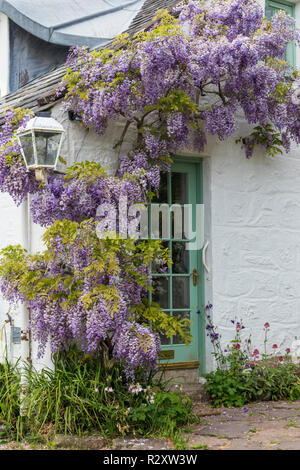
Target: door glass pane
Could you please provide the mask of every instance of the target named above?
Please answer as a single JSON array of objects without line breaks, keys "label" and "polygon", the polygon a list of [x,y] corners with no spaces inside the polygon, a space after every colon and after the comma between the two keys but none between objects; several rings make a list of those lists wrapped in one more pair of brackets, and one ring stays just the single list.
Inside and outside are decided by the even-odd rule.
[{"label": "door glass pane", "polygon": [[172,236],[173,239],[185,239],[184,232],[184,209],[182,206],[176,205],[175,207],[173,206],[171,214],[171,218]]},{"label": "door glass pane", "polygon": [[172,172],[172,204],[187,204],[188,202],[188,175],[185,173],[180,173]]},{"label": "door glass pane", "polygon": [[172,259],[173,263],[172,268],[173,273],[182,274],[188,273],[190,272],[189,261],[189,252],[186,248],[186,244],[183,242],[173,242],[172,247]]},{"label": "door glass pane", "polygon": [[[151,269],[151,271],[154,275],[155,273],[162,274],[162,273],[166,274],[170,272],[170,268],[168,266],[159,264],[153,261],[152,264]],[[162,246],[166,249],[169,249],[169,242],[167,241],[163,241],[165,242],[161,242]]]},{"label": "door glass pane", "polygon": [[173,308],[176,309],[189,308],[190,304],[190,292],[189,287],[190,281],[190,277],[174,277],[172,278],[173,286]]},{"label": "door glass pane", "polygon": [[161,308],[166,309],[170,308],[169,295],[169,277],[153,277],[152,284],[154,291],[152,294],[152,301],[157,303],[159,304]]},{"label": "door glass pane", "polygon": [[164,203],[168,203],[168,179],[169,173],[161,173],[161,175],[159,191],[158,198],[156,194],[154,197],[153,197],[151,202],[156,203],[160,203],[160,204]]},{"label": "door glass pane", "polygon": [[162,334],[160,336],[160,340],[162,345],[170,345],[171,343],[171,338],[168,337]]},{"label": "door glass pane", "polygon": [[[187,312],[175,312],[174,311],[173,316],[178,318],[179,319],[183,319],[185,318],[190,319],[190,314],[187,310]],[[179,335],[175,335],[172,340],[172,343],[175,344],[183,344],[183,343]]]}]

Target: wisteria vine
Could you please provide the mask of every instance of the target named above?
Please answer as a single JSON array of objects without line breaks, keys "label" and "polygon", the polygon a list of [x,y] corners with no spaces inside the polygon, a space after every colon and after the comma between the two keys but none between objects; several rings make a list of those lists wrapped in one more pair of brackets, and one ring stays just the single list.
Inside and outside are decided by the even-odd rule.
[{"label": "wisteria vine", "polygon": [[[255,127],[249,136],[239,138],[249,159],[258,144],[270,155],[290,150],[291,142],[300,143],[300,109],[293,99],[294,85],[298,78],[298,71],[292,71],[284,59],[287,44],[291,41],[300,42],[300,37],[293,19],[281,11],[269,21],[256,0],[217,0],[213,2],[191,0],[182,4],[171,14],[163,10],[158,13],[150,29],[134,36],[120,35],[110,49],[92,50],[74,48],[69,54],[67,72],[58,92],[65,97],[65,109],[71,109],[81,117],[83,124],[100,135],[104,134],[110,120],[120,120],[124,125],[123,131],[114,147],[118,161],[116,174],[108,177],[99,164],[88,162],[72,165],[64,175],[50,174],[47,184],[37,184],[32,173],[26,171],[16,139],[16,132],[31,116],[30,110],[8,109],[5,115],[0,137],[0,190],[9,193],[18,205],[28,194],[32,194],[31,209],[34,222],[47,227],[45,238],[48,247],[44,254],[29,256],[19,247],[9,247],[3,251],[0,269],[2,294],[10,301],[25,301],[32,312],[31,328],[42,353],[50,337],[53,352],[75,340],[88,352],[100,348],[126,364],[128,376],[133,377],[135,367],[155,365],[160,347],[158,333],[164,331],[171,335],[177,332],[187,339],[186,324],[166,315],[156,306],[146,304],[150,286],[149,263],[154,260],[163,267],[167,262],[167,255],[159,244],[137,243],[131,240],[103,241],[95,237],[95,219],[98,206],[106,202],[117,206],[121,195],[126,195],[129,204],[146,201],[159,189],[161,173],[169,170],[174,154],[187,147],[202,151],[205,147],[208,133],[222,140],[232,137],[238,128],[238,115],[242,113],[247,122]],[[127,154],[122,154],[122,145],[128,131],[136,134],[136,142]]]}]

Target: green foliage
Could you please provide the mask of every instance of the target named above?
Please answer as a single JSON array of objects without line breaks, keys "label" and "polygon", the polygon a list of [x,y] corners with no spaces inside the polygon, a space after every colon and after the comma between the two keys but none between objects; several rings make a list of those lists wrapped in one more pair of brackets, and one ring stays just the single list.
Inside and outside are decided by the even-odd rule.
[{"label": "green foliage", "polygon": [[174,112],[179,112],[183,113],[187,115],[197,112],[197,106],[195,102],[191,99],[185,91],[178,89],[174,89],[169,92],[168,96],[164,96],[159,99],[155,105],[145,107],[145,112],[147,113],[151,111],[156,110],[159,112],[164,113]]},{"label": "green foliage", "polygon": [[250,402],[257,401],[295,400],[300,398],[300,381],[297,375],[297,369],[295,365],[291,363],[281,363],[273,364],[266,360],[259,363],[252,369],[246,369],[241,373],[237,373],[231,370],[225,370],[219,369],[206,375],[207,382],[205,386],[213,403],[216,407],[224,406],[228,406],[240,407]]},{"label": "green foliage", "polygon": [[[20,375],[18,369],[7,364],[6,368],[0,367],[0,422],[5,423],[5,430],[1,432],[0,436],[20,439],[25,438],[40,442],[43,436],[48,440],[53,438],[53,433],[83,434],[97,431],[108,437],[130,434],[137,435],[162,435],[172,436],[178,427],[192,423],[196,419],[192,412],[192,403],[190,399],[177,394],[166,391],[167,384],[158,377],[150,376],[146,382],[140,381],[138,376],[135,384],[129,388],[121,368],[113,361],[104,364],[102,354],[84,355],[74,348],[56,357],[55,370],[42,369],[41,373],[27,368],[26,377],[25,399],[20,399]],[[21,402],[24,416],[19,416]]]},{"label": "green foliage", "polygon": [[247,401],[266,400],[295,400],[300,398],[300,381],[297,372],[297,367],[291,363],[282,363],[274,364],[267,360],[265,360],[258,363],[254,369],[249,373],[245,374],[244,385]]},{"label": "green foliage", "polygon": [[86,161],[79,163],[75,163],[71,166],[66,169],[64,178],[67,182],[74,178],[80,179],[84,179],[90,184],[94,182],[99,177],[106,177],[107,175],[105,169],[98,163],[86,160]]},{"label": "green foliage", "polygon": [[169,338],[177,334],[183,342],[187,345],[191,342],[192,338],[190,331],[191,322],[188,318],[177,316],[171,316],[167,313],[163,311],[157,303],[153,302],[150,304],[145,298],[142,304],[132,310],[139,316],[143,318],[146,323],[151,324],[153,329],[160,332],[165,336]]},{"label": "green foliage", "polygon": [[217,369],[216,371],[210,373],[205,376],[207,381],[205,385],[206,389],[209,394],[211,400],[216,407],[225,406],[231,407],[232,406],[239,407],[244,405],[247,401],[246,395],[244,387],[243,379],[244,378],[232,371],[228,370]]},{"label": "green foliage", "polygon": [[[264,148],[267,155],[273,157],[277,154],[283,154],[283,144],[280,133],[276,132],[270,124],[268,124],[264,126],[256,126],[251,134],[246,138],[242,137],[236,140],[236,143],[242,142],[245,147],[253,151],[256,145],[260,145]],[[282,88],[278,87],[277,93],[281,100],[285,92]]]},{"label": "green foliage", "polygon": [[188,397],[184,397],[175,393],[167,392],[163,393],[157,393],[155,397],[154,403],[144,406],[144,404],[138,407],[132,409],[130,416],[131,420],[138,428],[137,432],[142,435],[143,435],[146,429],[150,429],[152,433],[158,431],[162,432],[168,430],[169,433],[179,426],[182,426],[190,422],[190,419],[192,415],[192,402]]},{"label": "green foliage", "polygon": [[[267,343],[270,326],[266,321],[264,325],[264,353],[260,354],[258,350],[253,348],[251,344],[251,336],[242,338],[242,332],[245,328],[243,321],[231,320],[235,330],[234,337],[223,351],[221,344],[220,336],[212,322],[210,309],[207,313],[207,328],[210,334],[214,350],[213,354],[217,363],[217,369],[205,376],[207,381],[205,385],[211,400],[215,406],[242,406],[249,402],[260,400],[294,400],[300,398],[300,381],[298,377],[298,367],[290,361],[289,348],[284,356],[277,356],[272,353],[267,355]],[[276,350],[278,345],[273,345],[272,350]]]},{"label": "green foliage", "polygon": [[5,109],[3,114],[6,115],[6,125],[9,125],[11,127],[12,131],[10,139],[5,143],[0,146],[0,152],[4,157],[7,165],[10,166],[14,164],[20,160],[23,162],[23,158],[21,154],[17,152],[14,144],[16,141],[17,133],[20,128],[20,123],[24,121],[24,118],[33,117],[33,112],[29,109],[19,107],[15,108],[9,107]]}]

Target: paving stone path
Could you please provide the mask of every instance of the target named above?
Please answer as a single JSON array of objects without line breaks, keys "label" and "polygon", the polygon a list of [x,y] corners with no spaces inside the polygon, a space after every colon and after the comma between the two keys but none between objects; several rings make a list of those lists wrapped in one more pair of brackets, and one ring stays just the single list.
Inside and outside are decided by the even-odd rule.
[{"label": "paving stone path", "polygon": [[[202,404],[195,405],[199,413],[203,415],[201,425],[192,426],[192,431],[184,435],[188,442],[189,449],[193,449],[197,448],[219,450],[300,450],[300,401],[290,402],[266,402],[251,404],[241,408],[204,409]],[[212,413],[210,416],[210,409]]]},{"label": "paving stone path", "polygon": [[[204,403],[195,403],[195,412],[201,416],[201,424],[191,426],[183,435],[184,447],[188,449],[211,450],[300,450],[300,400],[293,402],[266,402],[250,404],[241,408],[225,408],[217,409],[209,407]],[[165,439],[136,439],[131,437],[119,438],[110,442],[99,436],[92,436],[79,439],[73,436],[57,436],[57,449],[100,449],[137,450],[165,450],[174,448],[173,442]],[[29,445],[25,443],[18,444],[14,443],[0,442],[0,450],[15,449],[31,449]]]}]

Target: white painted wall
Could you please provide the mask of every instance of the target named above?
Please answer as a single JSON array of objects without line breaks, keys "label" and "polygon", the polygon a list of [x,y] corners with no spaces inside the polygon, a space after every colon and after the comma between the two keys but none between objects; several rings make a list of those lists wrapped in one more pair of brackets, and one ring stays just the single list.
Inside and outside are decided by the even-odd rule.
[{"label": "white painted wall", "polygon": [[286,347],[290,347],[295,336],[300,337],[300,157],[299,147],[294,149],[290,154],[270,159],[258,152],[251,160],[246,160],[239,147],[230,141],[222,144],[212,144],[210,149],[211,197],[211,264],[213,272],[210,289],[213,297],[206,297],[214,304],[214,322],[219,328],[223,336],[224,345],[232,338],[233,328],[230,320],[236,317],[243,319],[248,328],[244,332],[247,336],[251,331],[256,348],[262,350],[263,343],[263,325],[267,321],[271,324],[270,344],[276,343],[283,353]]},{"label": "white painted wall", "polygon": [[2,97],[9,93],[9,21],[7,16],[0,12],[0,97]]},{"label": "white painted wall", "polygon": [[[246,135],[249,129],[247,125],[241,122],[240,129],[230,140],[220,143],[210,138],[204,165],[204,203],[211,205],[206,210],[206,232],[211,229],[211,245],[207,255],[212,271],[212,280],[205,283],[206,300],[214,305],[213,315],[214,321],[222,335],[222,341],[224,348],[234,336],[234,328],[231,322],[235,317],[243,319],[246,327],[242,336],[247,337],[252,333],[253,345],[262,352],[264,337],[263,324],[268,321],[271,326],[269,334],[269,352],[273,352],[271,346],[276,343],[282,355],[296,337],[300,338],[300,157],[300,146],[294,146],[289,154],[270,158],[258,151],[249,161],[245,158],[240,146],[235,144],[235,138]],[[207,370],[213,369],[214,365],[211,345],[207,342]],[[300,29],[300,0],[290,0],[295,6],[296,27]],[[300,70],[300,48],[296,47],[296,66]],[[266,1],[259,0],[263,7]]]},{"label": "white painted wall", "polygon": [[[9,245],[22,244],[22,208],[16,206],[8,195],[0,193],[0,249],[1,249]],[[3,337],[8,339],[7,344],[3,344],[2,347],[7,350],[9,360],[16,361],[20,355],[20,345],[15,343],[15,345],[10,342],[10,334],[11,336],[10,323],[5,326]],[[0,330],[4,323],[4,321],[8,318],[6,314],[9,309],[8,303],[4,301],[2,297],[0,297]],[[16,307],[10,313],[14,319],[14,325],[18,327],[21,325],[21,314],[20,309]],[[3,359],[2,354],[2,349],[0,349],[0,361]]]}]

